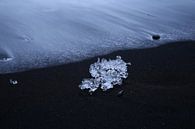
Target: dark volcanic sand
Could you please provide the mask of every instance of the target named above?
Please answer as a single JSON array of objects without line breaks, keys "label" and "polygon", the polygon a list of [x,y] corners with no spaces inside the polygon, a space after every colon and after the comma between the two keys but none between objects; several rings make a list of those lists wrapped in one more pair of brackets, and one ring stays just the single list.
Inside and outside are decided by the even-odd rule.
[{"label": "dark volcanic sand", "polygon": [[[81,91],[78,86],[83,78],[89,77],[88,69],[90,64],[95,62],[98,58],[94,58],[80,62],[65,65],[56,67],[34,70],[26,72],[2,75],[0,75],[0,129],[194,129],[195,127],[195,46],[195,42],[191,41],[173,43],[154,48],[138,50],[134,50],[120,51],[104,56],[106,58],[115,58],[116,55],[121,55],[126,62],[130,61],[132,65],[129,69],[129,76],[122,87],[118,87],[106,92],[97,91],[91,96],[86,92]],[[19,84],[15,86],[11,86],[9,83],[9,79],[17,79]],[[119,98],[117,94],[120,90],[124,90],[124,94]]]}]

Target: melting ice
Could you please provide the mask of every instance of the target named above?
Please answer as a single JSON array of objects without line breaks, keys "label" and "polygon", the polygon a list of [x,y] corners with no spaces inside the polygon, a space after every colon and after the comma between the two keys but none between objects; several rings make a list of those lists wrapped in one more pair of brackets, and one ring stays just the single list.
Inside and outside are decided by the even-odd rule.
[{"label": "melting ice", "polygon": [[109,89],[113,88],[114,85],[121,85],[122,83],[122,79],[128,78],[127,65],[130,65],[130,63],[127,63],[122,60],[120,56],[117,56],[115,60],[98,59],[98,61],[93,64],[90,65],[89,71],[92,77],[93,78],[88,79],[84,79],[80,85],[79,84],[80,89],[84,90],[85,89],[89,89],[89,92],[93,92],[98,89],[99,86],[103,91],[105,91]]}]

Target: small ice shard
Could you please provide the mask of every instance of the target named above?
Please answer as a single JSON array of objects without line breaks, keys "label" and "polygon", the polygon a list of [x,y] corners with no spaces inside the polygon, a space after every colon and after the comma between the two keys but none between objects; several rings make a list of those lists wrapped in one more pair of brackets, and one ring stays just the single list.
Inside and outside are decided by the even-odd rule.
[{"label": "small ice shard", "polygon": [[1,58],[0,61],[6,62],[7,61],[11,61],[12,59],[13,58],[8,58],[4,57],[6,58]]},{"label": "small ice shard", "polygon": [[0,48],[0,62],[5,62],[9,61],[13,59],[12,56],[11,52],[5,48]]},{"label": "small ice shard", "polygon": [[124,79],[128,77],[127,68],[128,65],[130,65],[130,63],[127,63],[122,60],[120,56],[117,56],[115,60],[98,59],[98,61],[93,64],[90,65],[89,71],[91,75],[94,78],[88,79],[84,79],[80,85],[79,86],[80,90],[89,89],[89,92],[93,92],[98,89],[99,86],[103,91],[105,91],[114,87],[114,85],[121,85],[122,83],[122,79]]},{"label": "small ice shard", "polygon": [[18,81],[16,80],[10,79],[9,82],[11,85],[17,85],[18,83]]},{"label": "small ice shard", "polygon": [[124,94],[124,90],[120,90],[117,94],[118,97],[122,97]]}]

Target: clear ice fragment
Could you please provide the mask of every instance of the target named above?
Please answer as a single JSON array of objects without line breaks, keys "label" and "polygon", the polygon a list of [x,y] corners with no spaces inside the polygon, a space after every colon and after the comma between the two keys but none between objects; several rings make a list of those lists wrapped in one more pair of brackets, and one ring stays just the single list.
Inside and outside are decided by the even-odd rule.
[{"label": "clear ice fragment", "polygon": [[19,84],[18,83],[18,81],[16,80],[11,79],[9,80],[10,84],[15,85]]},{"label": "clear ice fragment", "polygon": [[127,66],[131,64],[129,63],[124,62],[120,56],[117,56],[115,60],[98,59],[98,61],[93,64],[90,65],[89,71],[91,75],[94,78],[88,79],[84,79],[80,85],[79,86],[81,90],[88,89],[89,89],[89,92],[93,92],[98,89],[99,86],[103,91],[105,91],[114,87],[114,85],[121,85],[122,83],[122,79],[126,79],[128,77]]}]

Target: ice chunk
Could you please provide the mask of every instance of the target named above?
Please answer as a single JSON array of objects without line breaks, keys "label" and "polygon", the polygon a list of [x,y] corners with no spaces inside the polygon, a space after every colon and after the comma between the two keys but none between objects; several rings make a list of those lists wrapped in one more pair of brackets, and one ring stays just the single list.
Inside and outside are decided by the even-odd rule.
[{"label": "ice chunk", "polygon": [[122,79],[124,79],[128,77],[127,66],[131,64],[129,63],[127,63],[122,60],[120,56],[117,56],[115,60],[98,59],[98,61],[93,64],[90,65],[89,71],[91,75],[94,78],[88,79],[84,79],[80,85],[79,86],[81,90],[88,89],[89,89],[89,92],[93,92],[98,89],[99,86],[103,91],[105,91],[109,89],[113,88],[114,85],[121,85],[122,83]]},{"label": "ice chunk", "polygon": [[18,81],[16,80],[10,79],[9,81],[11,85],[17,85],[18,83]]}]

